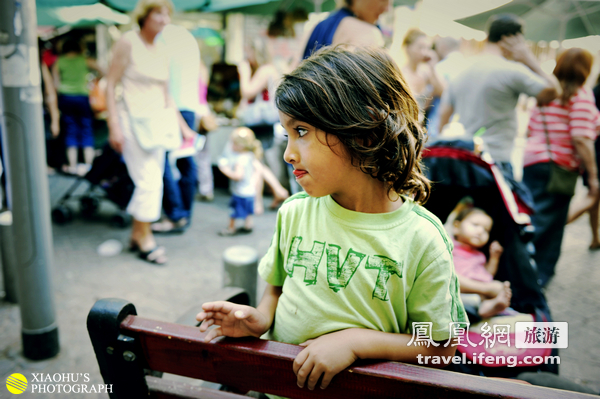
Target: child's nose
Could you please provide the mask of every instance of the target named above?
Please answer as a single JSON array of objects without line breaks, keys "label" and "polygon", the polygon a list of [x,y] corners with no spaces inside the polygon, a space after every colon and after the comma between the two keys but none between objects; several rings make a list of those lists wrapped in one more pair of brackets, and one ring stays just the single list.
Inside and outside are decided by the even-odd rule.
[{"label": "child's nose", "polygon": [[283,158],[286,163],[293,164],[298,161],[297,160],[297,155],[296,155],[294,150],[292,147],[291,140],[288,139],[288,140],[284,154]]}]

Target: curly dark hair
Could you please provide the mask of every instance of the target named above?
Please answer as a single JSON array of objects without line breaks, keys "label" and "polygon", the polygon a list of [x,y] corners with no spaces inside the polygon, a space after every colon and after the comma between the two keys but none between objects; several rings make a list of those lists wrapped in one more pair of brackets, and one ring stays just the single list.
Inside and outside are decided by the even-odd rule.
[{"label": "curly dark hair", "polygon": [[358,167],[365,173],[389,185],[388,195],[392,192],[414,196],[416,202],[425,204],[430,194],[430,181],[422,174],[421,155],[426,136],[418,121],[419,108],[397,65],[385,50],[367,47],[352,48],[341,46],[324,47],[302,62],[292,73],[285,75],[275,94],[277,109],[293,118],[302,121],[338,138],[348,151],[353,165]]}]

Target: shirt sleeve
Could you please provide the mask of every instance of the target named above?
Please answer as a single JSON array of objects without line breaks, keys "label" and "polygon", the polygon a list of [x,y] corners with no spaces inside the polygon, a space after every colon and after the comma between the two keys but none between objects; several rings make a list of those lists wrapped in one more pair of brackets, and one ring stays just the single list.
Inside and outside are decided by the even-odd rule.
[{"label": "shirt sleeve", "polygon": [[524,65],[515,63],[514,68],[511,73],[510,80],[511,78],[513,90],[517,93],[523,93],[535,98],[543,89],[547,87],[547,83],[545,79],[536,74]]},{"label": "shirt sleeve", "polygon": [[597,136],[600,125],[600,113],[594,104],[593,97],[587,93],[580,90],[576,96],[572,99],[569,114],[569,129],[572,136],[586,137],[595,140]]},{"label": "shirt sleeve", "polygon": [[451,254],[449,250],[445,250],[430,263],[424,266],[422,271],[416,278],[407,300],[408,322],[409,329],[413,334],[413,323],[432,323],[431,338],[435,341],[442,341],[450,339],[450,322],[463,322],[467,324],[468,320],[460,296],[459,283],[455,273]]},{"label": "shirt sleeve", "polygon": [[259,264],[258,271],[261,278],[271,285],[280,287],[281,285],[282,287],[287,275],[284,268],[284,255],[282,246],[285,239],[283,232],[283,219],[282,208],[278,212],[276,228],[274,233],[268,250],[265,256],[261,260]]}]

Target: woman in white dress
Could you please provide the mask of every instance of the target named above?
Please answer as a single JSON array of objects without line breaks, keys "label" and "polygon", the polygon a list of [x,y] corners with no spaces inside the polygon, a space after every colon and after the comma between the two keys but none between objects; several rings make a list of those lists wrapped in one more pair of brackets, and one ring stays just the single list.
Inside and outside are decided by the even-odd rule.
[{"label": "woman in white dress", "polygon": [[[139,251],[140,258],[156,264],[163,264],[167,261],[164,248],[157,245],[149,225],[160,218],[162,201],[165,152],[163,148],[143,149],[131,128],[131,115],[152,115],[152,111],[160,112],[175,105],[168,93],[168,52],[167,47],[154,39],[170,21],[170,15],[173,9],[171,0],[139,0],[133,17],[138,23],[140,29],[126,32],[114,46],[111,64],[107,77],[107,101],[109,136],[109,143],[117,152],[122,153],[130,176],[135,184],[135,190],[126,211],[134,217],[130,245],[131,249]],[[179,126],[184,137],[192,137],[195,133],[187,125],[177,111]],[[118,101],[115,97],[115,87],[120,82],[122,86],[122,96]]]}]

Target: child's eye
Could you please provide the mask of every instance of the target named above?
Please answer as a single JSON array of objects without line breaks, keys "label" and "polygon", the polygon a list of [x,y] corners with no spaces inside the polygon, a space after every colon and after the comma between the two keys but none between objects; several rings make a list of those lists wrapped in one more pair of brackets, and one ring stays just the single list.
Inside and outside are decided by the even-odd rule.
[{"label": "child's eye", "polygon": [[294,129],[298,133],[299,137],[302,137],[308,133],[308,130],[304,128],[299,127]]}]

